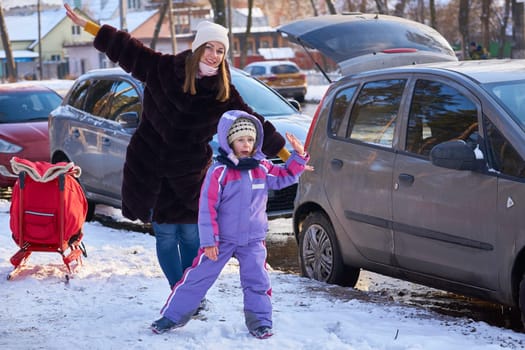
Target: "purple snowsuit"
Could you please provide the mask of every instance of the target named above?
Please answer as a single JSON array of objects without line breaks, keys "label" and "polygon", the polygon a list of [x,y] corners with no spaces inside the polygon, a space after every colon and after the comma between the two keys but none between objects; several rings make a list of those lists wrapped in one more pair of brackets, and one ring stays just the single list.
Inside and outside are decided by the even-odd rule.
[{"label": "purple snowsuit", "polygon": [[[174,287],[160,314],[178,324],[183,325],[189,321],[207,292],[231,257],[235,257],[239,261],[241,286],[243,287],[245,323],[250,332],[261,326],[272,327],[271,285],[269,276],[266,269],[266,253],[265,241],[268,225],[266,210],[269,189],[280,189],[295,183],[303,171],[308,158],[293,152],[284,166],[276,166],[266,159],[261,150],[263,130],[258,119],[243,111],[234,110],[223,113],[218,125],[218,136],[220,148],[224,151],[222,157],[209,168],[201,190],[198,221],[201,248],[191,267],[186,270],[182,278]],[[256,153],[251,159],[251,169],[241,170],[243,163],[237,159],[227,142],[227,134],[233,122],[239,117],[248,118],[256,125],[257,133],[255,144]],[[208,247],[217,245],[219,252],[217,261],[210,260],[204,254],[204,247]]]}]

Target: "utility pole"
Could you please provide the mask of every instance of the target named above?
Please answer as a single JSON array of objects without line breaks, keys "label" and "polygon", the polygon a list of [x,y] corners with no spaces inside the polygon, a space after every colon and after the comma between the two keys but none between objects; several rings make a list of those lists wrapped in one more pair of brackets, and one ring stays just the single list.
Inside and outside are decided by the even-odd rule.
[{"label": "utility pole", "polygon": [[231,1],[227,0],[228,18],[228,29],[229,29],[228,33],[230,45],[229,55],[230,63],[233,68],[234,64],[234,45],[232,27],[232,12]]},{"label": "utility pole", "polygon": [[41,43],[42,45],[41,38],[41,0],[37,1],[38,22],[38,59],[39,63],[38,67],[39,75],[39,80],[42,80],[43,78],[42,56],[42,48]]},{"label": "utility pole", "polygon": [[176,55],[177,50],[176,35],[173,17],[173,7],[172,0],[167,0],[168,4],[168,17],[170,29],[170,35],[172,43],[172,53]]},{"label": "utility pole", "polygon": [[127,32],[128,31],[126,18],[127,16],[127,0],[120,0],[120,8],[119,6],[120,13],[119,11],[120,17],[120,29]]}]

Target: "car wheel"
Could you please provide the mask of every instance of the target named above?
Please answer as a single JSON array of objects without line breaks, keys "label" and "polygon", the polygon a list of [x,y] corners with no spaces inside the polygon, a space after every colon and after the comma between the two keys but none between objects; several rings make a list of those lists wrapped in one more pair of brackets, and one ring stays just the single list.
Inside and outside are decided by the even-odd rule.
[{"label": "car wheel", "polygon": [[296,98],[297,101],[301,103],[303,103],[305,100],[305,95],[297,95]]},{"label": "car wheel", "polygon": [[519,296],[518,303],[521,315],[521,319],[524,330],[525,328],[525,273],[522,277],[519,287]]},{"label": "car wheel", "polygon": [[299,256],[301,268],[303,276],[327,283],[353,287],[357,282],[359,275],[359,269],[354,267],[344,266],[336,236],[333,228],[326,216],[318,212],[315,212],[308,215],[302,224],[299,241]]}]

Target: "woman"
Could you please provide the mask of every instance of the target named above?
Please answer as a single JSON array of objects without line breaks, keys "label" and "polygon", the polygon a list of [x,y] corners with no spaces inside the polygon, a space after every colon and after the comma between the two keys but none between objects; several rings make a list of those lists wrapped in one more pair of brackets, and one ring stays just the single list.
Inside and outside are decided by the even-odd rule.
[{"label": "woman", "polygon": [[225,59],[229,46],[227,30],[220,25],[206,21],[199,24],[191,49],[174,55],[155,52],[127,33],[106,25],[101,27],[79,16],[66,4],[67,16],[76,24],[95,36],[94,47],[135,77],[145,83],[142,119],[128,146],[124,168],[122,190],[122,214],[132,220],[139,219],[144,222],[151,222],[156,239],[157,256],[161,267],[172,288],[180,278],[184,270],[190,266],[199,249],[199,239],[197,222],[199,193],[203,179],[212,158],[212,150],[208,143],[216,132],[219,119],[225,111],[237,109],[254,115],[263,123],[264,135],[263,152],[270,158],[277,154],[284,160],[290,155],[284,148],[285,141],[272,124],[256,113],[245,103],[231,82],[228,65]]}]

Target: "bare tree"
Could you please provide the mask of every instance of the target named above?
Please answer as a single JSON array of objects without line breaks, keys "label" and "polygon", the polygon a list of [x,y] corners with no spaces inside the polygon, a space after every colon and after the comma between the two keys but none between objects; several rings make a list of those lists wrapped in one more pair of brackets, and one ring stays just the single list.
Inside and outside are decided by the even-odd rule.
[{"label": "bare tree", "polygon": [[314,0],[310,0],[311,4],[314,14],[315,18],[316,17],[319,15],[315,4]]},{"label": "bare tree", "polygon": [[403,17],[405,14],[405,10],[408,0],[401,0],[396,3],[394,11],[394,16]]},{"label": "bare tree", "polygon": [[165,0],[162,4],[159,10],[159,17],[155,26],[155,27],[152,40],[150,46],[153,50],[155,50],[157,41],[158,41],[158,37],[168,8],[168,2],[172,0]]},{"label": "bare tree", "polygon": [[359,11],[363,13],[367,12],[367,0],[360,0],[359,9]]},{"label": "bare tree", "polygon": [[9,38],[6,25],[5,23],[3,10],[0,4],[0,33],[3,47],[5,52],[7,63],[7,76],[9,82],[13,82],[17,81],[16,68],[13,56]]},{"label": "bare tree", "polygon": [[248,13],[246,25],[246,31],[244,37],[242,37],[241,51],[240,54],[240,67],[244,67],[246,64],[247,49],[248,39],[250,36],[252,24],[252,14],[253,4],[254,0],[248,0]]},{"label": "bare tree", "polygon": [[218,24],[222,25],[227,28],[226,10],[225,1],[223,0],[210,0],[210,4],[214,12],[214,22]]},{"label": "bare tree", "polygon": [[481,22],[481,26],[482,42],[483,47],[487,49],[489,48],[490,38],[490,16],[491,0],[482,0],[482,10],[480,18]]},{"label": "bare tree", "polygon": [[511,0],[505,0],[503,17],[501,23],[498,47],[498,58],[503,58],[504,49],[506,41],[506,33],[510,11],[510,6]]},{"label": "bare tree", "polygon": [[387,5],[386,0],[382,1],[383,0],[375,0],[376,5],[378,13],[383,14],[388,14],[388,9]]},{"label": "bare tree", "polygon": [[462,43],[461,48],[462,46],[462,54],[464,58],[469,57],[467,50],[467,46],[469,42],[469,10],[470,0],[459,0],[459,7],[458,26],[461,37]]},{"label": "bare tree", "polygon": [[514,44],[512,48],[511,57],[514,58],[525,58],[524,49],[524,25],[523,21],[524,11],[524,3],[516,0],[512,0],[512,6],[513,28],[513,38]]},{"label": "bare tree", "polygon": [[337,13],[333,4],[331,0],[325,0],[326,5],[330,14],[335,14]]},{"label": "bare tree", "polygon": [[436,15],[435,0],[429,0],[430,19],[430,26],[435,29],[437,29]]}]

